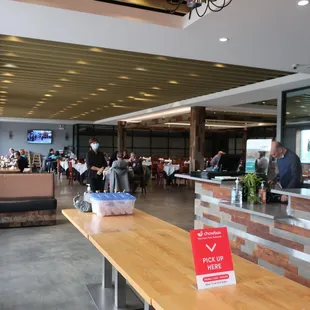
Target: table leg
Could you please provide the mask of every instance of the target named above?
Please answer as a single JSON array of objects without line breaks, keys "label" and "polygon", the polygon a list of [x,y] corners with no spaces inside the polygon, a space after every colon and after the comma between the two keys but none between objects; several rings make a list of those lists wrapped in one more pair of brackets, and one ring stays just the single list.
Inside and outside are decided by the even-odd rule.
[{"label": "table leg", "polygon": [[144,302],[144,310],[154,310],[154,308],[145,301]]},{"label": "table leg", "polygon": [[112,286],[112,266],[110,262],[104,257],[103,260],[103,266],[102,271],[103,269],[102,282],[102,288],[111,288]]},{"label": "table leg", "polygon": [[122,275],[116,270],[115,271],[115,282],[114,299],[114,303],[117,308],[125,308],[126,304],[126,291],[127,285],[126,281]]}]

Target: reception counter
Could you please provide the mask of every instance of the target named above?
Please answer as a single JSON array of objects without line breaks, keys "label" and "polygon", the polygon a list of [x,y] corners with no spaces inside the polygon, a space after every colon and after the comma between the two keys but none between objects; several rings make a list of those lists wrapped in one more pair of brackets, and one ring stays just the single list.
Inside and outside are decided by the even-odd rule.
[{"label": "reception counter", "polygon": [[210,227],[227,227],[231,245],[232,252],[267,269],[300,283],[310,288],[310,221],[308,221],[310,212],[307,202],[310,203],[310,191],[292,192],[285,191],[276,193],[289,195],[290,205],[274,204],[255,205],[244,202],[241,206],[231,204],[231,190],[235,182],[211,180],[181,175],[177,173],[176,177],[189,179],[195,182],[195,192],[196,196],[194,204],[195,220],[195,228],[198,229]]}]

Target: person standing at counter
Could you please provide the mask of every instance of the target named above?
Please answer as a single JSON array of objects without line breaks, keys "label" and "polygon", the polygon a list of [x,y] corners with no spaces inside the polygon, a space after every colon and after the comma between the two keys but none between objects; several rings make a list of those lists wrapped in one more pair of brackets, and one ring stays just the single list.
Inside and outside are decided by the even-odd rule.
[{"label": "person standing at counter", "polygon": [[[295,153],[290,150],[286,148],[279,142],[273,140],[271,150],[271,155],[277,160],[277,164],[279,172],[275,180],[280,184],[283,189],[296,188],[300,188],[302,185],[302,169],[300,159]],[[281,200],[282,202],[287,201],[287,197],[282,196]]]},{"label": "person standing at counter", "polygon": [[219,167],[218,166],[221,156],[225,154],[225,152],[221,151],[219,151],[212,159],[210,163],[210,164],[213,169],[214,170],[218,170]]}]

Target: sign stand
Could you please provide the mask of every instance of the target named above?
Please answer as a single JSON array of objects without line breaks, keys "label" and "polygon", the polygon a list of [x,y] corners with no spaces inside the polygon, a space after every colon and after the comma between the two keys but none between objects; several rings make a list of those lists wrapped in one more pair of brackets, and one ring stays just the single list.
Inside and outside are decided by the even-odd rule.
[{"label": "sign stand", "polygon": [[192,286],[199,290],[228,285],[236,284],[236,281],[229,241],[228,237],[227,228],[223,227],[224,228],[216,228],[192,230],[190,233],[195,266],[197,285]]}]

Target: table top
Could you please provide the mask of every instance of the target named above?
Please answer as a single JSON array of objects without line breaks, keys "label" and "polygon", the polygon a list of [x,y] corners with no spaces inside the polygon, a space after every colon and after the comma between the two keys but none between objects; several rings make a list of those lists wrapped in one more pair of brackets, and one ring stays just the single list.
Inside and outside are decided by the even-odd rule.
[{"label": "table top", "polygon": [[61,212],[87,239],[91,235],[103,233],[119,232],[132,230],[157,229],[164,229],[172,227],[180,231],[183,231],[181,229],[146,213],[137,209],[134,209],[134,214],[130,215],[102,217],[92,213],[83,213],[76,209],[66,209]]},{"label": "table top", "polygon": [[12,169],[8,168],[0,168],[0,172],[1,174],[12,173],[20,173],[20,170],[16,168]]},{"label": "table top", "polygon": [[130,231],[117,233],[92,235],[88,238],[95,246],[112,264],[147,302],[151,302],[156,310],[173,310],[177,309],[186,310],[201,310],[210,309],[233,310],[267,310],[278,309],[276,310],[310,309],[310,294],[309,289],[297,283],[279,276],[233,254],[233,258],[237,281],[237,285],[215,288],[202,291],[198,291],[191,286],[196,283],[189,233],[183,230],[181,231],[172,229],[163,229],[139,231]]},{"label": "table top", "polygon": [[271,190],[272,193],[289,196],[299,198],[306,199],[310,199],[310,189],[308,188],[302,188],[298,189],[275,189]]}]

